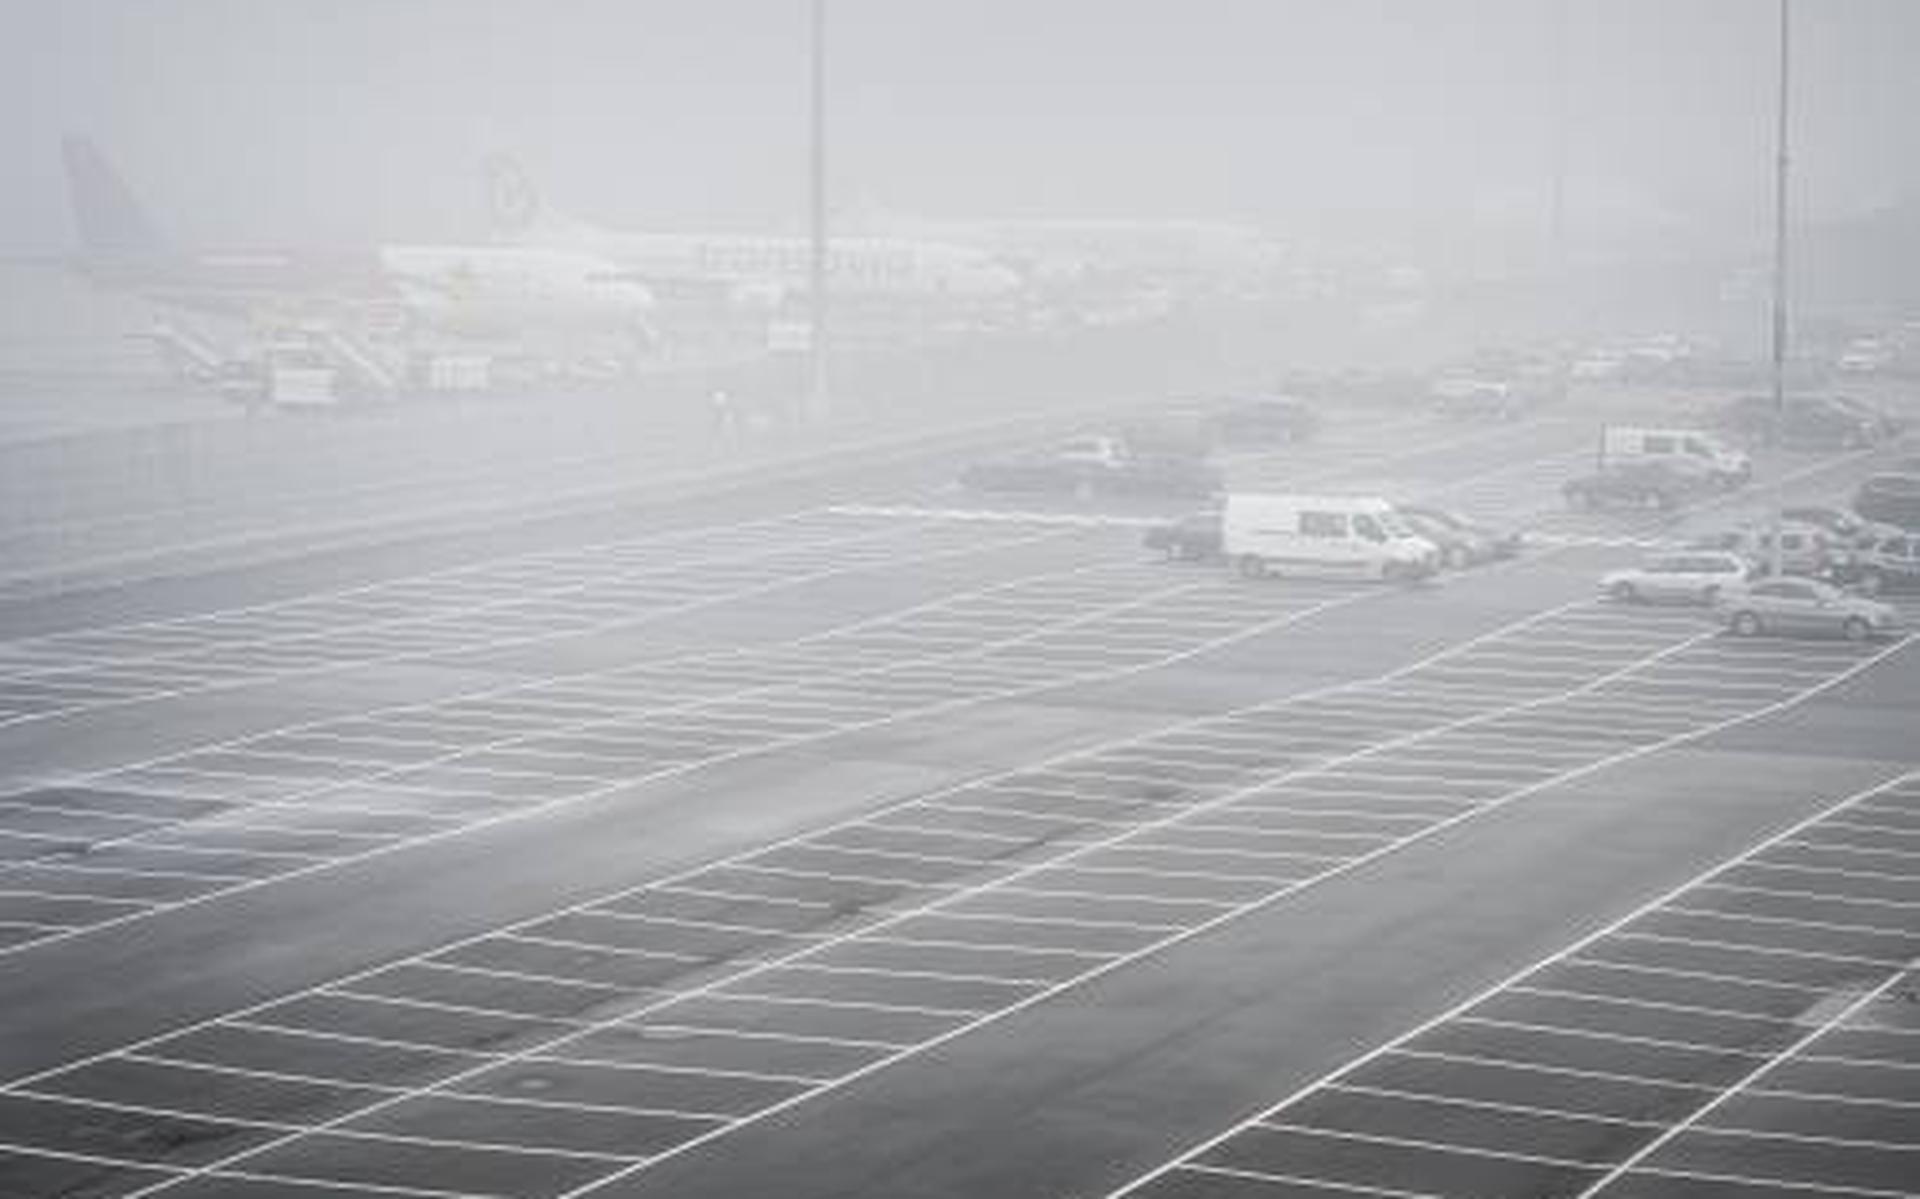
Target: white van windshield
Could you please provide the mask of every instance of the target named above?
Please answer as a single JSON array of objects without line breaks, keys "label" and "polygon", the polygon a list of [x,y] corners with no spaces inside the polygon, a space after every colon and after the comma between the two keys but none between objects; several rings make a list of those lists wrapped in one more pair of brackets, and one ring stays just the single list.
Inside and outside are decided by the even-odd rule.
[{"label": "white van windshield", "polygon": [[1370,541],[1381,542],[1387,540],[1387,535],[1373,517],[1365,513],[1355,514],[1352,520],[1352,527],[1356,534]]},{"label": "white van windshield", "polygon": [[1389,511],[1380,513],[1374,518],[1387,536],[1395,538],[1406,538],[1414,535],[1411,528],[1398,513]]}]

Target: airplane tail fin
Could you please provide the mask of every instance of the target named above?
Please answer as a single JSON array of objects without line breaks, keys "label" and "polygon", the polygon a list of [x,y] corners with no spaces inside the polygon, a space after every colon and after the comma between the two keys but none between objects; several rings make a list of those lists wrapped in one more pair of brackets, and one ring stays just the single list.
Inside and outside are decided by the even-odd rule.
[{"label": "airplane tail fin", "polygon": [[83,247],[90,253],[106,255],[131,255],[149,253],[163,248],[164,242],[157,228],[134,194],[90,139],[72,134],[63,139],[62,148],[69,189],[70,204]]},{"label": "airplane tail fin", "polygon": [[540,197],[532,177],[518,160],[504,153],[487,155],[481,164],[485,180],[489,226],[496,237],[511,238],[527,234],[543,223]]}]

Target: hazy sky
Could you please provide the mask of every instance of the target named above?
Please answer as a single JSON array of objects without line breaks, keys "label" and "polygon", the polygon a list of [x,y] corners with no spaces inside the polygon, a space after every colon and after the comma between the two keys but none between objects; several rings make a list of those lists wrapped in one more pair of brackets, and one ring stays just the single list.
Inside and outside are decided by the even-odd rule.
[{"label": "hazy sky", "polygon": [[[1567,160],[1574,223],[1678,222],[1736,239],[1759,233],[1764,212],[1774,53],[1772,0],[830,0],[834,183],[838,201],[931,215],[1193,216],[1260,219],[1293,232],[1477,213],[1542,222],[1556,114],[1555,12],[1564,8]],[[63,131],[90,131],[180,237],[225,244],[462,236],[481,227],[476,157],[508,149],[534,167],[553,205],[616,224],[798,226],[805,199],[806,0],[0,0],[1,246],[57,249],[72,240],[57,152]],[[1856,211],[1920,191],[1920,1],[1797,0],[1798,199],[1808,211]]]}]

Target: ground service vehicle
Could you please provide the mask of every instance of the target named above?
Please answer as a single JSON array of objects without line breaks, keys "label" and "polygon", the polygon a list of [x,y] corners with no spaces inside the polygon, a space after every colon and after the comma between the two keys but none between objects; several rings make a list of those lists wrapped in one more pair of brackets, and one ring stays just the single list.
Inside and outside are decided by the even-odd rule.
[{"label": "ground service vehicle", "polygon": [[1429,541],[1413,533],[1385,499],[1365,497],[1311,496],[1240,493],[1227,496],[1222,527],[1222,550],[1244,575],[1255,577],[1274,574],[1412,581],[1433,574],[1439,566],[1439,550]]},{"label": "ground service vehicle", "polygon": [[1150,527],[1143,536],[1143,543],[1147,548],[1160,551],[1166,558],[1189,561],[1203,561],[1219,557],[1222,551],[1222,513],[1217,509],[1189,514],[1171,522]]},{"label": "ground service vehicle", "polygon": [[1662,465],[1679,474],[1703,477],[1718,486],[1731,487],[1742,485],[1751,478],[1751,461],[1747,455],[1726,445],[1706,431],[1690,429],[1607,426],[1602,430],[1601,459],[1603,467],[1648,463]]},{"label": "ground service vehicle", "polygon": [[1762,581],[1722,597],[1719,606],[1727,627],[1737,635],[1837,635],[1855,641],[1898,633],[1901,626],[1897,611],[1885,603],[1849,594],[1829,584],[1809,579],[1781,578]]},{"label": "ground service vehicle", "polygon": [[1746,583],[1752,572],[1748,562],[1733,553],[1685,552],[1655,555],[1636,567],[1609,572],[1599,580],[1599,589],[1606,597],[1623,602],[1693,602],[1711,605],[1723,594]]},{"label": "ground service vehicle", "polygon": [[1676,510],[1711,486],[1701,475],[1679,473],[1660,462],[1639,462],[1608,467],[1588,475],[1569,480],[1561,488],[1569,507],[1579,510],[1634,509],[1654,508],[1663,511]]}]

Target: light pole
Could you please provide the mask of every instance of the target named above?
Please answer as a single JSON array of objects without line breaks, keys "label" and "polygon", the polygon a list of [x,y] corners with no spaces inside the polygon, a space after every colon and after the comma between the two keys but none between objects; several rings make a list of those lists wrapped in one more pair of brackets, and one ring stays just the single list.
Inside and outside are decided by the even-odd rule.
[{"label": "light pole", "polygon": [[1551,16],[1552,61],[1554,94],[1549,213],[1549,266],[1554,346],[1554,401],[1563,403],[1568,397],[1574,328],[1572,289],[1569,276],[1566,229],[1566,192],[1569,94],[1568,67],[1568,0],[1557,0]]},{"label": "light pole", "polygon": [[804,406],[808,421],[818,421],[826,417],[829,406],[828,367],[829,278],[826,161],[826,0],[811,0],[810,179],[810,227],[808,368]]},{"label": "light pole", "polygon": [[[1785,415],[1785,378],[1788,332],[1787,316],[1789,120],[1790,0],[1778,0],[1778,84],[1774,186],[1773,271],[1771,313],[1771,383],[1773,443],[1777,446],[1784,441]],[[1769,572],[1776,578],[1783,573],[1784,478],[1775,480],[1771,517],[1772,537]]]}]

